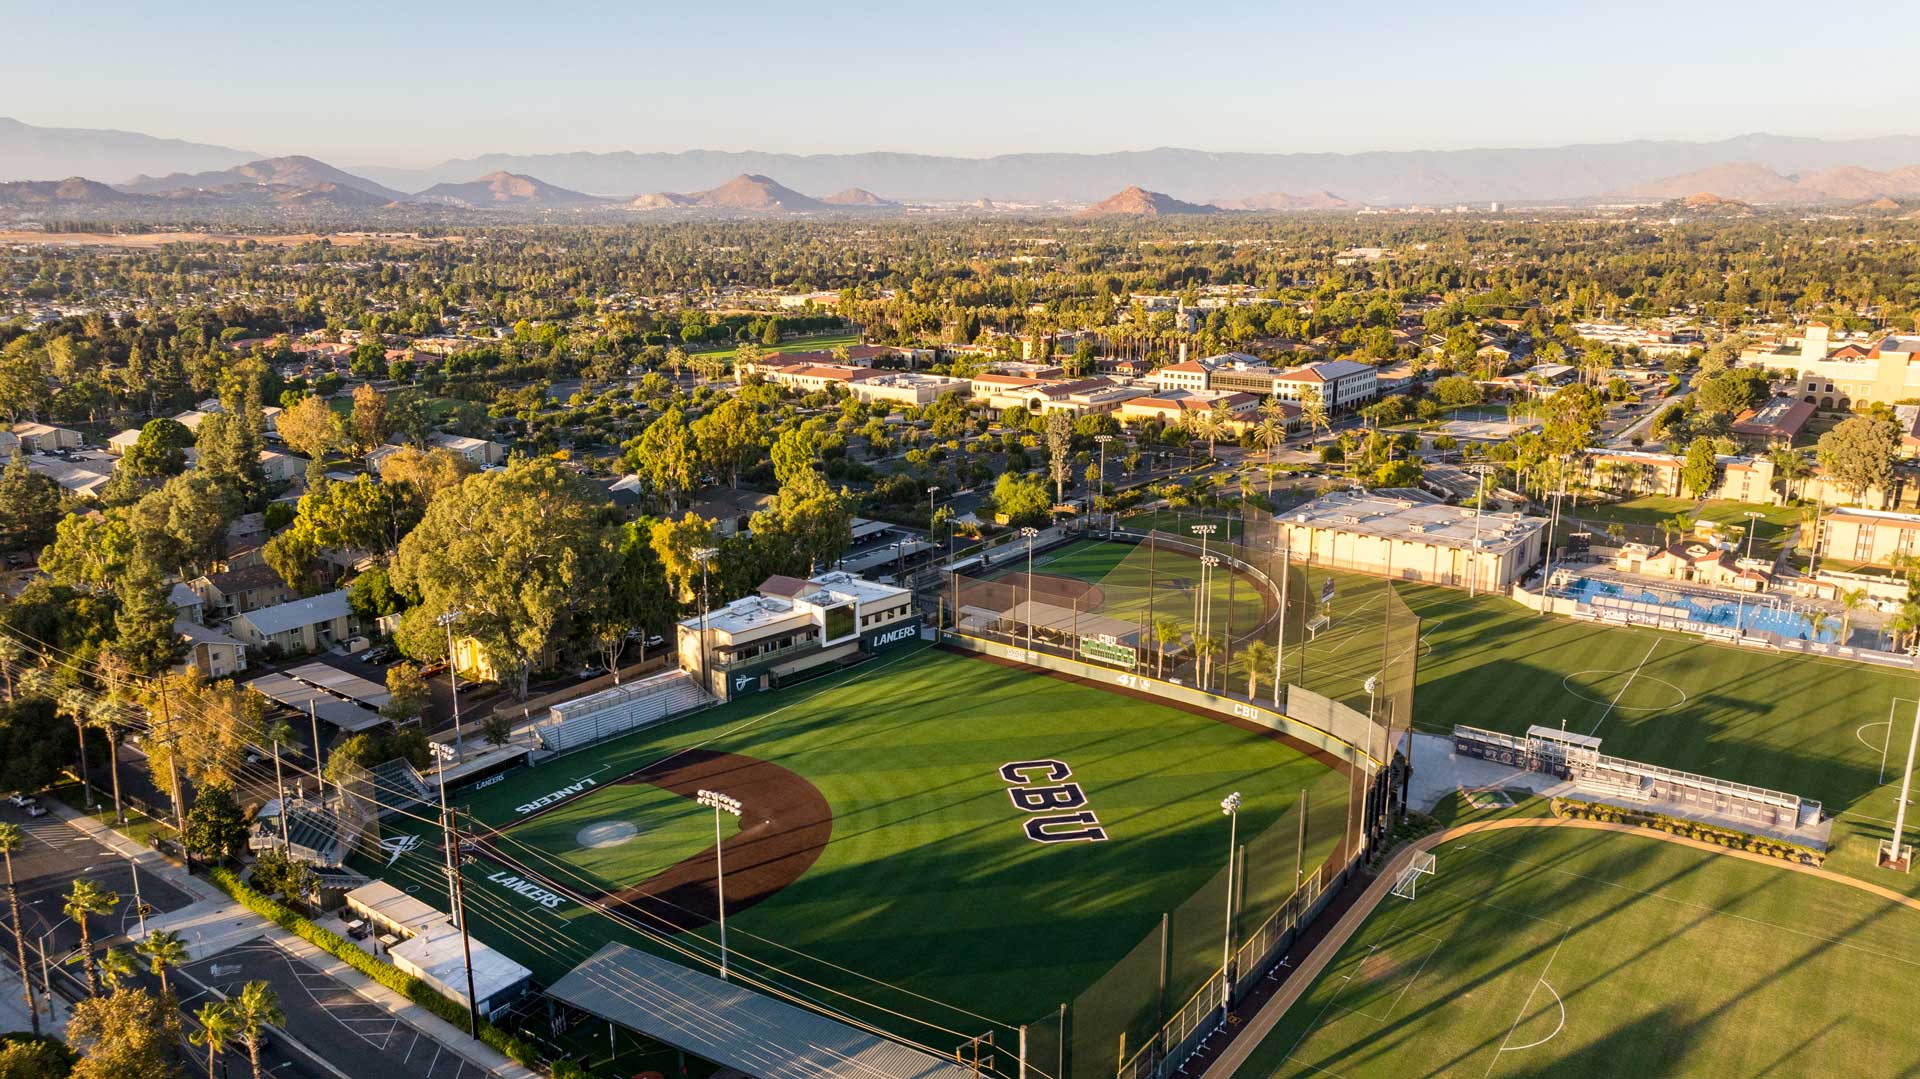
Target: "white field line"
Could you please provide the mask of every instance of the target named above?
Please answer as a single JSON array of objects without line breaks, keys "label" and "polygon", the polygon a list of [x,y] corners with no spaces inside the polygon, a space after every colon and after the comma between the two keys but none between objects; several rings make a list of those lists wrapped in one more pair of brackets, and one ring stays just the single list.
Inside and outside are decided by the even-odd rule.
[{"label": "white field line", "polygon": [[1499,1061],[1501,1052],[1507,1051],[1509,1042],[1519,1023],[1526,1015],[1539,986],[1545,982],[1545,978],[1566,938],[1566,931],[1563,931],[1560,940],[1531,988],[1521,1008],[1515,1017],[1507,1033],[1483,1077],[1490,1074]]},{"label": "white field line", "polygon": [[1559,1010],[1559,1020],[1554,1030],[1544,1037],[1533,1042],[1519,1046],[1503,1047],[1500,1052],[1518,1051],[1532,1048],[1551,1040],[1559,1034],[1564,1027],[1566,1019],[1566,1013],[1564,1002],[1552,985],[1542,976],[1539,984],[1544,985],[1553,995]]},{"label": "white field line", "polygon": [[1643,658],[1617,693],[1606,710],[1587,735],[1592,736],[1599,730],[1620,700],[1644,667],[1645,663],[1649,660],[1660,642],[1657,636]]}]

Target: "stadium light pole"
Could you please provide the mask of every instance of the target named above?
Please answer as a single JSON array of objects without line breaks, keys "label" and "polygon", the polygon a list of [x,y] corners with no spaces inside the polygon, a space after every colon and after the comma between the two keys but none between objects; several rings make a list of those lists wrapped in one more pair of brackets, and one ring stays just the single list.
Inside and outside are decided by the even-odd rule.
[{"label": "stadium light pole", "polygon": [[728,959],[724,891],[724,864],[722,852],[721,816],[723,812],[739,818],[742,812],[742,804],[739,800],[716,791],[701,789],[697,791],[697,804],[714,808],[716,844],[715,848],[716,864],[716,894],[720,943],[720,960],[719,973],[722,980],[726,980],[728,973]]},{"label": "stadium light pole", "polygon": [[708,648],[708,562],[719,553],[717,548],[704,547],[695,549],[691,554],[701,567],[700,663],[702,683],[711,691],[712,680],[709,669]]},{"label": "stadium light pole", "polygon": [[[463,743],[459,710],[457,672],[457,667],[452,630],[452,625],[464,615],[460,608],[451,608],[435,618],[437,623],[446,629],[448,669],[452,697],[451,706],[455,738],[455,762],[459,761],[463,754]],[[445,764],[441,765],[443,780]]]},{"label": "stadium light pole", "polygon": [[[1214,572],[1220,563],[1220,557],[1212,555],[1202,556],[1202,587],[1201,632],[1204,637],[1210,629],[1211,607],[1211,585]],[[1209,668],[1203,687],[1210,690],[1211,672]]]},{"label": "stadium light pole", "polygon": [[[1095,435],[1095,440],[1099,447],[1100,452],[1099,475],[1094,494],[1093,509],[1096,515],[1099,513],[1099,502],[1104,493],[1106,478],[1105,462],[1107,444],[1113,441],[1114,436],[1107,434]],[[1111,529],[1109,521],[1109,533]]]},{"label": "stadium light pole", "polygon": [[935,504],[935,496],[941,488],[935,485],[931,485],[926,488],[929,500],[929,526],[930,566],[937,565],[939,550],[939,546],[936,539]]},{"label": "stadium light pole", "polygon": [[1487,465],[1477,465],[1471,471],[1477,476],[1476,493],[1476,503],[1474,515],[1474,536],[1469,558],[1469,592],[1470,598],[1477,595],[1478,567],[1478,557],[1480,546],[1480,518],[1484,503],[1486,477],[1489,471]]},{"label": "stadium light pole", "polygon": [[1230,820],[1230,836],[1227,865],[1226,912],[1223,939],[1222,1002],[1223,1020],[1230,1014],[1233,977],[1231,966],[1233,951],[1233,910],[1235,853],[1237,849],[1237,815],[1243,804],[1241,792],[1234,791],[1221,801],[1221,809]]},{"label": "stadium light pole", "polygon": [[1205,571],[1204,566],[1207,555],[1208,538],[1217,531],[1217,526],[1210,524],[1198,524],[1190,526],[1190,532],[1201,538],[1202,588],[1195,593],[1193,622],[1196,647],[1201,630],[1202,606],[1202,598],[1204,594]]},{"label": "stadium light pole", "polygon": [[1920,751],[1920,704],[1916,704],[1914,724],[1900,790],[1891,839],[1882,846],[1880,864],[1884,867],[1911,871],[1912,847],[1904,843],[1907,812],[1916,757],[1916,751]]},{"label": "stadium light pole", "polygon": [[1753,557],[1753,542],[1757,521],[1765,515],[1756,511],[1744,511],[1743,516],[1749,519],[1749,525],[1747,531],[1747,557],[1750,561]]},{"label": "stadium light pole", "polygon": [[1026,573],[1028,588],[1028,608],[1026,612],[1027,644],[1028,651],[1032,651],[1034,638],[1033,627],[1033,571],[1032,566],[1033,544],[1039,533],[1037,529],[1031,526],[1023,526],[1019,533],[1026,541],[1027,568]]}]

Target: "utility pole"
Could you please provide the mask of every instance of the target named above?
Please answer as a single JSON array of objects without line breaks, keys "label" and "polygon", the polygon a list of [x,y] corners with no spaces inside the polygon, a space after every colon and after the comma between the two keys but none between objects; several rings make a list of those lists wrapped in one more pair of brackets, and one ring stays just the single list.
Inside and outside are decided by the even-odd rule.
[{"label": "utility pole", "polygon": [[316,703],[310,698],[309,703],[310,721],[314,742],[314,762],[317,791],[320,797],[322,810],[326,810],[327,804],[326,786],[321,751],[321,743],[318,731]]},{"label": "utility pole", "polygon": [[725,916],[723,842],[721,830],[721,813],[728,813],[739,819],[742,812],[742,803],[737,799],[716,791],[702,789],[697,791],[697,804],[713,808],[715,824],[716,890],[717,909],[720,940],[720,977],[724,982],[728,975],[728,954]]},{"label": "utility pole", "polygon": [[[463,613],[459,608],[451,608],[436,617],[436,623],[444,627],[446,632],[448,671],[452,696],[451,705],[455,742],[455,764],[463,758],[463,738],[461,730],[458,695],[457,664],[452,631],[452,625],[462,617]],[[446,766],[444,760],[441,764],[442,771]]]},{"label": "utility pole", "polygon": [[718,548],[704,547],[693,550],[692,555],[700,565],[701,575],[700,654],[701,680],[711,692],[712,681],[709,669],[708,636],[708,565],[710,560],[718,554]]},{"label": "utility pole", "polygon": [[[472,961],[470,936],[464,912],[464,897],[461,877],[456,868],[452,874],[452,893],[455,921],[461,933],[467,988],[467,996],[470,1036],[478,1040],[478,1017]],[[449,809],[443,817],[443,824],[447,830],[446,838],[451,859],[458,859],[458,832],[457,819]]]},{"label": "utility pole", "polygon": [[938,561],[939,547],[936,537],[936,520],[935,496],[941,488],[936,485],[931,485],[926,488],[929,500],[929,563],[930,567],[936,566]]}]

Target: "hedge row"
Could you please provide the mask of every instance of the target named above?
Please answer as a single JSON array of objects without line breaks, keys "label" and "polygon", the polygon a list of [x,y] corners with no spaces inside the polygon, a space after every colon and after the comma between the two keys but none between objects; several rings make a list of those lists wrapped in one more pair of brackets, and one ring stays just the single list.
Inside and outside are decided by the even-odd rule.
[{"label": "hedge row", "polygon": [[[437,991],[429,984],[369,954],[350,941],[322,927],[248,885],[228,869],[217,867],[208,870],[209,879],[243,906],[347,963],[359,972],[462,1029],[469,1019],[467,1007]],[[483,1020],[479,1024],[480,1040],[522,1066],[539,1067],[539,1057],[530,1043]]]},{"label": "hedge row", "polygon": [[1653,812],[1573,799],[1555,798],[1550,803],[1553,815],[1562,818],[1600,821],[1638,826],[1732,849],[1742,850],[1805,865],[1818,866],[1824,863],[1825,853],[1809,847],[1767,836],[1757,835],[1688,819]]}]

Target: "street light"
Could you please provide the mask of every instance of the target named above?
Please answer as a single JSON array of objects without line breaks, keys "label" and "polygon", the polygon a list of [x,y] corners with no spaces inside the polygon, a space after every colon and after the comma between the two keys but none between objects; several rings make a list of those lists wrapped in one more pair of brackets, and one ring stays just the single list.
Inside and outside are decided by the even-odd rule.
[{"label": "street light", "polygon": [[1028,604],[1025,621],[1027,629],[1027,647],[1030,652],[1033,648],[1033,575],[1032,564],[1033,542],[1040,532],[1032,526],[1023,526],[1019,534],[1026,539],[1027,562]]},{"label": "street light", "polygon": [[1230,827],[1229,855],[1227,865],[1226,912],[1223,942],[1223,978],[1222,997],[1223,1019],[1230,1014],[1233,977],[1232,969],[1233,943],[1233,911],[1235,853],[1237,849],[1237,815],[1243,804],[1241,792],[1235,791],[1222,800],[1221,807],[1224,814],[1229,817]]},{"label": "street light", "polygon": [[728,972],[728,960],[724,892],[724,864],[722,854],[721,813],[725,812],[739,818],[742,812],[742,803],[737,799],[713,790],[701,789],[697,791],[697,803],[715,809],[716,896],[720,937],[720,978],[726,980]]},{"label": "street light", "polygon": [[711,689],[712,681],[708,667],[708,562],[719,553],[718,548],[704,547],[691,551],[692,556],[699,564],[701,569],[700,672],[702,681]]},{"label": "street light", "polygon": [[[446,629],[448,670],[452,695],[452,714],[455,738],[455,763],[459,762],[463,754],[463,744],[458,697],[457,668],[452,631],[452,625],[464,615],[459,608],[451,608],[435,618],[436,623]],[[443,784],[445,766],[443,762],[441,770]],[[316,768],[318,751],[316,747]]]}]

